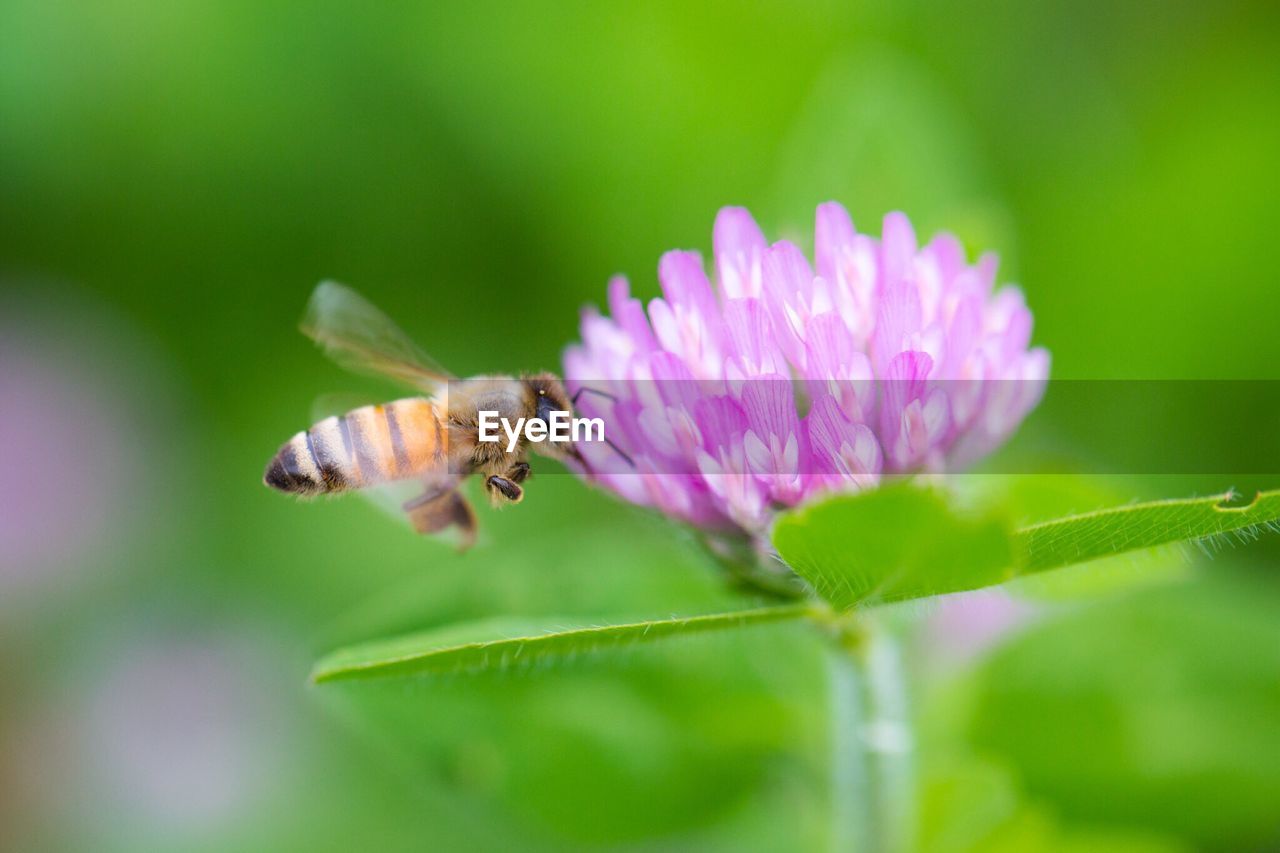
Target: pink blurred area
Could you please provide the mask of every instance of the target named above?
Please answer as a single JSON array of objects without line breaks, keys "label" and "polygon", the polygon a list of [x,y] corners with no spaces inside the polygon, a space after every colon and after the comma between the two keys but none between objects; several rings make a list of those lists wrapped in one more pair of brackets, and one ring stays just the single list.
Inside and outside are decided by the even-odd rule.
[{"label": "pink blurred area", "polygon": [[280,642],[260,636],[252,644],[234,631],[190,617],[201,610],[173,570],[172,543],[189,541],[179,496],[163,487],[191,425],[179,419],[170,360],[122,316],[67,288],[28,290],[20,300],[0,289],[0,850],[69,845],[82,849],[191,846],[241,823],[281,778],[283,744],[276,725],[284,715],[269,673]]},{"label": "pink blurred area", "polygon": [[140,454],[134,439],[140,434],[130,421],[138,415],[122,409],[115,387],[123,383],[123,377],[110,375],[109,360],[76,344],[69,336],[38,337],[20,329],[21,317],[0,317],[0,447],[5,448],[6,461],[0,468],[0,589],[10,602],[18,593],[75,582],[75,575],[91,569],[96,551],[117,537],[127,504],[138,499]]},{"label": "pink blurred area", "polygon": [[257,811],[279,785],[287,741],[278,738],[283,713],[264,678],[259,654],[240,639],[226,634],[160,629],[105,637],[98,648],[88,651],[71,678],[33,689],[11,713],[0,768],[16,795],[13,831],[19,841],[52,840],[77,846],[87,838],[112,839],[115,847],[135,843],[184,845],[222,833]]},{"label": "pink blurred area", "polygon": [[1004,590],[996,588],[945,596],[925,620],[918,640],[929,666],[943,670],[960,667],[973,662],[1017,631],[1034,621],[1042,611],[1034,605],[1014,597]]}]

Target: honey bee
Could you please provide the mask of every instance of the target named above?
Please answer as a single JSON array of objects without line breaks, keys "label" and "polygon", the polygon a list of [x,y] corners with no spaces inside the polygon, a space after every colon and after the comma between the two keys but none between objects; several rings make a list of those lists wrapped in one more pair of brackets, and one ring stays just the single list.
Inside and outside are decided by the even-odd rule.
[{"label": "honey bee", "polygon": [[587,466],[573,443],[512,440],[511,445],[480,439],[480,412],[497,413],[501,419],[550,422],[553,413],[571,412],[578,395],[570,398],[561,379],[550,373],[509,376],[484,376],[460,381],[427,356],[391,320],[352,289],[327,281],[314,290],[301,328],[336,362],[352,371],[394,379],[417,390],[419,395],[355,409],[340,416],[328,417],[287,440],[267,465],[263,480],[269,487],[302,497],[335,494],[396,481],[419,480],[425,484],[424,494],[402,505],[416,531],[429,535],[456,525],[460,532],[462,550],[475,543],[476,515],[458,489],[466,478],[479,472],[493,504],[520,503],[531,471],[527,456],[531,448],[546,456]]}]

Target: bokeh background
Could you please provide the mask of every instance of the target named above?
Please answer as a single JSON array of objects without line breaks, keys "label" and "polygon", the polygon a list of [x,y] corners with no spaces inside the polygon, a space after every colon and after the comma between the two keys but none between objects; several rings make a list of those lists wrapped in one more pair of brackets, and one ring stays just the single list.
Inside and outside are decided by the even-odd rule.
[{"label": "bokeh background", "polygon": [[[748,204],[771,235],[808,239],[815,204],[835,197],[873,234],[885,211],[906,209],[923,235],[944,227],[1003,256],[1003,279],[1023,283],[1057,378],[1276,379],[1280,252],[1280,23],[1273,3],[886,2],[419,3],[3,0],[0,14],[0,847],[110,850],[333,849],[824,849],[829,823],[825,678],[819,639],[793,625],[682,640],[535,671],[315,689],[305,681],[311,659],[339,643],[496,613],[604,618],[702,612],[740,603],[677,530],[559,476],[540,477],[519,509],[482,513],[483,544],[463,557],[411,534],[357,499],[300,506],[260,486],[262,465],[326,391],[389,397],[392,389],[340,374],[295,329],[310,287],[330,276],[357,286],[458,373],[555,368],[584,303],[602,300],[607,276],[624,271],[640,295],[656,295],[656,258],[668,247],[707,249],[718,206]],[[1062,579],[897,611],[919,732],[917,837],[923,850],[1234,849],[1280,845],[1280,550],[1230,542],[1068,572]],[[1230,477],[1118,477],[1004,482],[1020,517],[1147,497],[1280,484],[1237,474]],[[1062,412],[1027,423],[1025,437],[1061,471],[1079,462],[1069,439],[1094,413]],[[1111,426],[1121,450],[1153,439]]]}]

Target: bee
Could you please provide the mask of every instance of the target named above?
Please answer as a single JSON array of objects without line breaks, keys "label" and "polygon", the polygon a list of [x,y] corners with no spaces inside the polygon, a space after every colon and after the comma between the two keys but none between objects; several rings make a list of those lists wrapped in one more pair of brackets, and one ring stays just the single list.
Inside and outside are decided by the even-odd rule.
[{"label": "bee", "polygon": [[521,502],[531,470],[528,457],[531,447],[542,455],[587,467],[573,443],[516,441],[512,447],[479,438],[480,412],[493,412],[513,423],[521,418],[549,422],[553,412],[571,412],[578,395],[570,398],[562,381],[551,372],[514,376],[483,376],[460,381],[424,353],[391,320],[352,289],[325,281],[312,294],[301,328],[335,362],[355,372],[394,379],[416,390],[419,394],[380,405],[359,407],[340,416],[326,418],[287,440],[267,465],[263,481],[271,488],[302,497],[337,494],[397,481],[417,480],[425,484],[424,494],[402,505],[416,531],[429,535],[456,525],[461,534],[461,550],[475,543],[477,517],[458,487],[471,475],[480,474],[493,505]]}]

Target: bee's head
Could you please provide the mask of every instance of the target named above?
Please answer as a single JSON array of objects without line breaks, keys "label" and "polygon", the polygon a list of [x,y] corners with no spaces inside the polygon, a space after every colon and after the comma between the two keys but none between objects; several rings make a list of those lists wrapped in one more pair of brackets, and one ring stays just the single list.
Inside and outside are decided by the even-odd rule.
[{"label": "bee's head", "polygon": [[548,422],[551,411],[560,411],[572,413],[572,404],[561,380],[553,374],[545,373],[525,377],[524,382],[531,395],[531,406],[537,419]]},{"label": "bee's head", "polygon": [[[551,411],[561,411],[573,416],[573,407],[578,395],[588,390],[612,400],[613,396],[600,390],[584,387],[579,389],[571,399],[561,379],[553,374],[543,373],[524,377],[523,381],[528,389],[531,397],[530,404],[536,418],[550,424]],[[562,460],[571,459],[589,473],[591,469],[578,447],[571,443],[548,443],[539,444],[539,452]],[[599,423],[599,438],[624,460],[628,466],[634,468],[635,464],[631,457],[604,435],[603,422],[596,419]],[[575,424],[575,442],[577,433]]]},{"label": "bee's head", "polygon": [[[553,374],[544,373],[524,377],[523,382],[528,390],[529,398],[528,402],[532,417],[551,426],[551,413],[557,411],[572,414],[572,403],[561,380]],[[577,457],[577,451],[571,444],[558,442],[546,441],[535,446],[540,454],[554,458]]]}]

